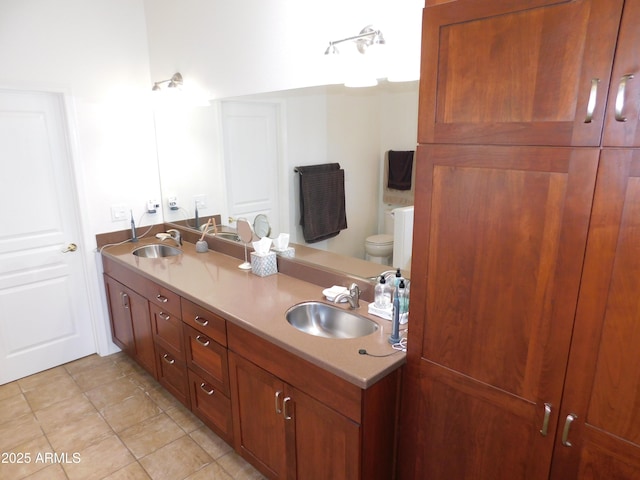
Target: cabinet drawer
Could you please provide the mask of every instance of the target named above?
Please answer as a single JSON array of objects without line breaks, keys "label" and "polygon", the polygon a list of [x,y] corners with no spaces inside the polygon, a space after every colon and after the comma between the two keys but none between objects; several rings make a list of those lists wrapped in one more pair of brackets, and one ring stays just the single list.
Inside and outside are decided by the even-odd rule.
[{"label": "cabinet drawer", "polygon": [[180,296],[177,294],[153,282],[150,281],[145,284],[145,295],[150,302],[160,307],[164,311],[169,313],[177,317],[181,316]]},{"label": "cabinet drawer", "polygon": [[203,333],[223,346],[227,346],[226,321],[222,318],[188,300],[182,299],[182,317],[183,321],[202,333]]},{"label": "cabinet drawer", "polygon": [[190,407],[188,387],[188,381],[186,364],[180,359],[175,357],[171,351],[156,344],[158,380],[164,387],[186,406]]},{"label": "cabinet drawer", "polygon": [[184,362],[183,331],[183,325],[180,318],[166,311],[154,304],[150,304],[150,308],[152,319],[153,334],[155,342],[160,344],[166,348],[170,349]]},{"label": "cabinet drawer", "polygon": [[232,443],[232,423],[231,406],[229,398],[222,391],[217,389],[210,383],[193,371],[189,370],[188,374],[191,393],[191,408],[193,412],[226,441],[230,444]]},{"label": "cabinet drawer", "polygon": [[227,352],[226,348],[217,343],[211,338],[187,325],[184,325],[185,345],[186,360],[189,368],[205,379],[216,388],[223,391],[225,395],[229,395],[228,365]]}]

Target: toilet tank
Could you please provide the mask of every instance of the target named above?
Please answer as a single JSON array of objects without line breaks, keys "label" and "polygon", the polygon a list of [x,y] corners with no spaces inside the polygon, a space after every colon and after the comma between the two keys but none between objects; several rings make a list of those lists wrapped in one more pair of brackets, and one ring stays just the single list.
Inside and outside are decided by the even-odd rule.
[{"label": "toilet tank", "polygon": [[414,206],[407,206],[393,209],[393,234],[394,238],[393,259],[393,266],[405,270],[410,270],[411,265],[412,245],[414,214]]}]

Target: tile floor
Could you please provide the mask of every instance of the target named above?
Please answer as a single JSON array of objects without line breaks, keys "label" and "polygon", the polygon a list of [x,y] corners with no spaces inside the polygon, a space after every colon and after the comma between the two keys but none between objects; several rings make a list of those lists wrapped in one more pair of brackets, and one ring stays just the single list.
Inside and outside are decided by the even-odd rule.
[{"label": "tile floor", "polygon": [[242,459],[222,440],[168,393],[150,376],[124,354],[120,353],[106,357],[91,356],[0,386],[0,479],[87,480],[97,479],[138,480],[263,479],[262,475]]}]

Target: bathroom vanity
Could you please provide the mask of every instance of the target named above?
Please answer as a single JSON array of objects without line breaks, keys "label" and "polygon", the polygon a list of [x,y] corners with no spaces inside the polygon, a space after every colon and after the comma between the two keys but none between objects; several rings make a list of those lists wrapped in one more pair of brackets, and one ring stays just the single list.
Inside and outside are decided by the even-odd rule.
[{"label": "bathroom vanity", "polygon": [[[193,244],[185,242],[180,255],[163,258],[140,258],[130,253],[137,246],[129,243],[105,248],[102,255],[113,340],[218,435],[269,478],[393,479],[399,386],[405,354],[392,349],[387,340],[391,327],[390,322],[367,315],[367,303],[363,301],[358,313],[376,322],[378,330],[365,337],[342,339],[316,337],[298,330],[285,321],[285,312],[294,305],[309,300],[323,301],[321,286],[283,274],[260,277],[238,268],[238,258],[214,251],[197,253]],[[390,356],[375,357],[358,353],[362,349],[373,354]]]}]

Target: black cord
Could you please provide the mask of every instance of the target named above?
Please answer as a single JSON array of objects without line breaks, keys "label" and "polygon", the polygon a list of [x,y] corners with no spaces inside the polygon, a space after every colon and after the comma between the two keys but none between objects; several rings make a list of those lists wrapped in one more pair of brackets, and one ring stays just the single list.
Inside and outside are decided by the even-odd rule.
[{"label": "black cord", "polygon": [[374,357],[387,357],[401,352],[403,350],[397,350],[391,353],[382,355],[372,354],[366,351],[366,349],[359,349],[358,352],[361,355],[366,355]]}]

